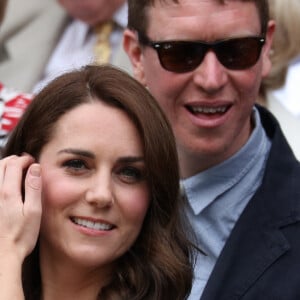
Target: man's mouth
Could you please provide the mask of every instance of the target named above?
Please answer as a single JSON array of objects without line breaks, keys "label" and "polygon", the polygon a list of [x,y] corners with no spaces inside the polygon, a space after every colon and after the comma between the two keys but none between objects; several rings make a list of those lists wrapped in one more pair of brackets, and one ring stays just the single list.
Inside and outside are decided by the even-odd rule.
[{"label": "man's mouth", "polygon": [[218,114],[222,114],[226,112],[230,107],[230,105],[219,106],[217,107],[202,106],[198,106],[186,105],[186,107],[191,113],[196,114],[204,114],[209,115]]},{"label": "man's mouth", "polygon": [[93,221],[86,219],[76,217],[72,217],[70,218],[73,223],[80,226],[94,230],[108,231],[113,229],[115,226],[111,224],[106,223],[97,221]]}]

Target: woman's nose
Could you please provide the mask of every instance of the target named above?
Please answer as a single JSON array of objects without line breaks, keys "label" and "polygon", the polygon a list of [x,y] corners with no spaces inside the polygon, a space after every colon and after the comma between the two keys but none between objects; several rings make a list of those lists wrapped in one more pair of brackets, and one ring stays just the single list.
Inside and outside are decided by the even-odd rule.
[{"label": "woman's nose", "polygon": [[89,204],[94,205],[100,208],[109,207],[113,204],[113,197],[112,186],[111,181],[109,176],[100,176],[91,181],[91,185],[88,189],[86,193],[85,199]]}]

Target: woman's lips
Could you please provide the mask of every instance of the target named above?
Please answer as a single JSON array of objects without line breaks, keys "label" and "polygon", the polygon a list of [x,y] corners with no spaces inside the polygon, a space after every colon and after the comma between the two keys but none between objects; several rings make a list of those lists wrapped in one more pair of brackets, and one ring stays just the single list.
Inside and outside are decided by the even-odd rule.
[{"label": "woman's lips", "polygon": [[70,217],[71,221],[75,224],[89,229],[103,231],[108,231],[114,229],[115,227],[114,225],[109,223],[105,221],[92,220],[90,219],[78,217]]}]

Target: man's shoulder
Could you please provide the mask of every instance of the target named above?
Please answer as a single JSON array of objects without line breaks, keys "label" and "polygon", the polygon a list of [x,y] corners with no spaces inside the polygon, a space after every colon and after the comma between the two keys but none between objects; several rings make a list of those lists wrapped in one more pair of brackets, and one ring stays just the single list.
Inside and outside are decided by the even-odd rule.
[{"label": "man's shoulder", "polygon": [[294,153],[294,148],[292,147],[291,146],[289,141],[286,135],[284,130],[282,129],[282,125],[280,122],[272,112],[268,109],[262,106],[258,105],[256,105],[257,108],[259,112],[262,124],[267,135],[272,142],[273,145],[274,143],[276,148],[280,147],[284,147],[285,151],[287,151],[291,156],[293,151]]},{"label": "man's shoulder", "polygon": [[291,212],[291,210],[298,213],[300,218],[300,163],[295,156],[281,129],[279,124],[275,117],[266,109],[262,107],[258,107],[260,114],[263,126],[272,144],[267,161],[261,188],[258,193],[261,197],[265,198],[267,203],[274,209],[277,210],[278,215],[287,214]]}]

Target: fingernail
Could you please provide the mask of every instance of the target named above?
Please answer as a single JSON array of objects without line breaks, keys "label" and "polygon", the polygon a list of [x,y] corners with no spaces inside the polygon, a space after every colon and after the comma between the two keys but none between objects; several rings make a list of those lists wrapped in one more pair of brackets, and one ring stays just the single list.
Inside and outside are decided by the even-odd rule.
[{"label": "fingernail", "polygon": [[39,177],[41,176],[41,169],[39,165],[34,165],[30,167],[30,173],[32,176]]},{"label": "fingernail", "polygon": [[36,164],[31,166],[29,170],[31,176],[29,176],[28,180],[28,184],[32,187],[31,188],[38,190],[41,188],[41,169],[40,165]]}]

